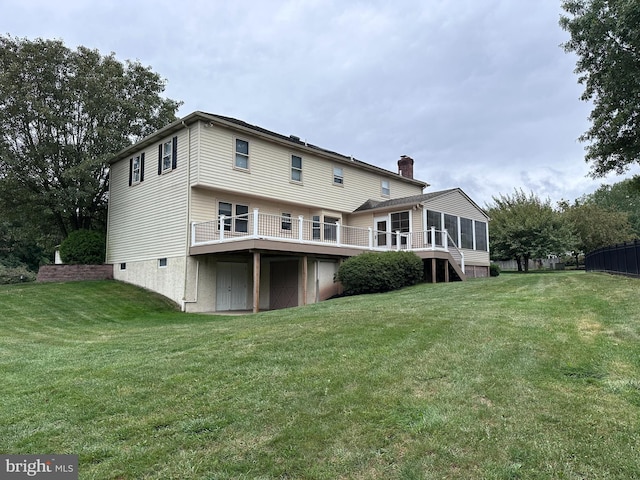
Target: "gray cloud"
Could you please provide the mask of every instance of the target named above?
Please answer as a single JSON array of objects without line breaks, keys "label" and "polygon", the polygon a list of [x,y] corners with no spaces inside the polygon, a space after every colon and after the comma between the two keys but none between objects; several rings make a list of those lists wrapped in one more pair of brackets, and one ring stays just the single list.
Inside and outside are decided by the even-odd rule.
[{"label": "gray cloud", "polygon": [[61,38],[70,47],[82,45],[149,65],[168,80],[166,95],[185,102],[179,114],[202,110],[235,117],[284,134],[295,134],[315,144],[395,171],[397,158],[404,153],[416,159],[415,176],[431,184],[430,191],[459,186],[481,205],[491,201],[491,196],[521,188],[551,200],[572,199],[594,190],[604,181],[620,181],[618,177],[595,181],[589,179],[582,146],[575,140],[588,126],[589,106],[579,100],[581,89],[573,72],[575,60],[558,46],[568,37],[559,27],[560,3],[547,0],[488,0],[481,2],[466,0],[349,1],[329,0],[241,1],[235,2],[198,0],[109,2],[66,1],[63,5],[37,0],[4,1],[0,31],[21,37]]}]

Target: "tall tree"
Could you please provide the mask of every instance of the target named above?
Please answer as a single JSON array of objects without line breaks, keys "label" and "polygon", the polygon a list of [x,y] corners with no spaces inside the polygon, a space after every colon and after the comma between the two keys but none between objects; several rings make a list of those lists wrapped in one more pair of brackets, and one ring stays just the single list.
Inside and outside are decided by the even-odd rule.
[{"label": "tall tree", "polygon": [[628,215],[628,220],[636,238],[640,238],[640,175],[611,185],[603,185],[591,194],[584,196],[581,200],[582,203],[589,202],[609,211],[625,213]]},{"label": "tall tree", "polygon": [[521,190],[515,190],[514,195],[501,195],[492,197],[493,203],[486,207],[491,223],[490,248],[494,259],[515,259],[518,264],[518,271],[528,271],[529,259],[543,258],[551,254],[561,254],[566,252],[571,244],[571,233],[567,225],[563,222],[559,212],[551,206],[550,200],[542,201],[531,192],[528,196]]},{"label": "tall tree", "polygon": [[582,200],[570,205],[565,202],[560,202],[564,217],[572,231],[574,240],[572,252],[578,266],[580,254],[586,254],[598,248],[623,242],[633,239],[634,235],[626,212],[611,210],[603,207],[589,200]]},{"label": "tall tree", "polygon": [[586,160],[592,162],[592,175],[597,178],[613,171],[619,174],[625,172],[631,165],[640,161],[640,2],[632,0],[564,0],[562,6],[568,15],[561,16],[560,25],[572,36],[564,45],[565,51],[577,53],[576,73],[580,76],[578,82],[585,85],[582,100],[593,102],[594,107],[590,115],[591,127],[579,139],[588,142]]},{"label": "tall tree", "polygon": [[58,40],[32,40],[0,36],[0,207],[15,217],[40,224],[48,231],[56,230],[62,240],[71,231],[83,228],[104,228],[108,186],[108,159],[117,152],[174,120],[180,102],[160,97],[166,84],[159,75],[138,62],[119,62],[113,53],[103,57],[98,51],[82,47],[72,50]]}]

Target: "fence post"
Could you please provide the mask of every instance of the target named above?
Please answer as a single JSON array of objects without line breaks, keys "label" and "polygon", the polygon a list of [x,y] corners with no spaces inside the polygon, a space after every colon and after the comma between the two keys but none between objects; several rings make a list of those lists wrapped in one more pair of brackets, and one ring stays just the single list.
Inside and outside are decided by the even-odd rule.
[{"label": "fence post", "polygon": [[371,227],[368,227],[368,237],[369,249],[372,249],[373,247],[373,231]]},{"label": "fence post", "polygon": [[219,221],[219,226],[220,236],[219,240],[222,241],[224,240],[224,224],[225,216],[223,215],[221,215]]},{"label": "fence post", "polygon": [[301,215],[299,215],[298,219],[299,223],[298,228],[299,232],[298,233],[298,238],[301,243],[304,239],[304,235],[303,237],[304,231],[303,232],[304,227],[303,216]]}]

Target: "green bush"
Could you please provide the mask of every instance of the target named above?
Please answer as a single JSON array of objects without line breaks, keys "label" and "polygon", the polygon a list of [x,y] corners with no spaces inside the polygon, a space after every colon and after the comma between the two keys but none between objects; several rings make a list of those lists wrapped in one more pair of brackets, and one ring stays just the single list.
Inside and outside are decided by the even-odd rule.
[{"label": "green bush", "polygon": [[0,284],[12,284],[35,281],[36,277],[35,273],[34,273],[27,269],[25,265],[13,266],[7,266],[0,263]]},{"label": "green bush", "polygon": [[491,263],[493,264],[490,264],[490,275],[491,277],[495,277],[499,276],[501,272],[501,268],[496,264]]},{"label": "green bush", "polygon": [[60,246],[60,252],[61,260],[66,264],[80,264],[95,265],[104,263],[106,243],[104,235],[96,231],[84,230],[78,230],[73,232],[64,240]]},{"label": "green bush", "polygon": [[353,295],[384,292],[394,290],[418,283],[423,277],[423,264],[421,259],[412,252],[397,251],[393,252],[373,253],[365,253],[349,258],[340,266],[336,278],[342,283],[345,295]]}]

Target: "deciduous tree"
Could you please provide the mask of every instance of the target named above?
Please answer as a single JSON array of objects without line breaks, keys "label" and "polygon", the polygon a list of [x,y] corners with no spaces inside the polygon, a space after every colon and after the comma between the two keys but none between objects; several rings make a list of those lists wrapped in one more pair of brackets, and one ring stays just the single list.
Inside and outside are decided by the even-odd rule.
[{"label": "deciduous tree", "polygon": [[579,254],[586,254],[601,247],[623,242],[633,239],[633,232],[629,222],[627,213],[604,208],[591,201],[576,201],[573,205],[569,205],[565,202],[561,202],[561,207],[563,211],[563,216],[571,229],[574,242],[571,250],[578,266]]},{"label": "deciduous tree", "polygon": [[562,6],[568,15],[561,16],[560,25],[570,33],[570,39],[563,45],[566,51],[575,53],[578,57],[576,68],[580,83],[586,87],[581,99],[594,103],[590,117],[592,127],[580,137],[582,141],[588,142],[586,160],[592,162],[592,175],[598,177],[614,171],[620,174],[626,171],[629,166],[640,161],[640,2],[625,0],[564,0]]},{"label": "deciduous tree", "polygon": [[108,159],[117,152],[139,139],[174,120],[179,102],[161,97],[166,83],[159,75],[138,62],[119,62],[113,53],[104,57],[97,51],[82,47],[72,50],[58,40],[31,40],[0,36],[0,207],[13,216],[40,225],[49,232],[55,230],[62,240],[72,230],[104,227],[108,186]]},{"label": "deciduous tree", "polygon": [[493,203],[486,208],[491,221],[490,249],[492,253],[492,257],[497,260],[514,259],[518,262],[518,271],[528,271],[529,259],[543,258],[551,254],[561,254],[567,251],[571,243],[571,234],[567,225],[563,222],[559,212],[552,207],[549,200],[542,201],[531,192],[528,196],[521,190],[516,189],[513,195],[501,195],[492,197]]}]

